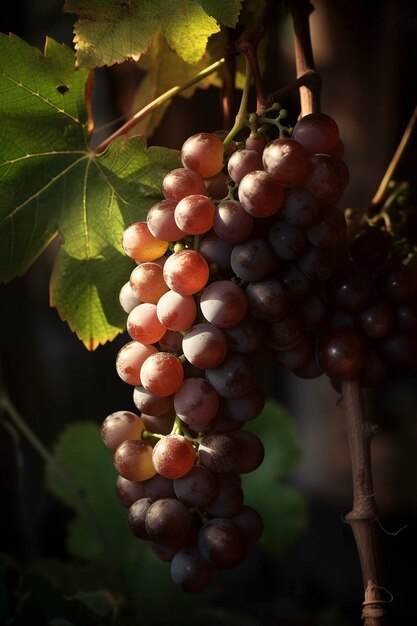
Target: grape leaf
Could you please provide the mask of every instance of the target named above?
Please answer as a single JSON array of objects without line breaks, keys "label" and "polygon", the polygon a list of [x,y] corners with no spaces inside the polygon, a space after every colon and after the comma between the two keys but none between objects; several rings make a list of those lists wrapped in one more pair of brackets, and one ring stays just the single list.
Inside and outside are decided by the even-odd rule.
[{"label": "grape leaf", "polygon": [[220,28],[215,20],[204,12],[203,10],[195,0],[166,0],[161,22],[162,29],[169,45],[176,51],[179,56],[189,63],[197,62],[203,55],[205,51],[208,39],[212,34],[218,32]]},{"label": "grape leaf", "polygon": [[87,70],[74,71],[74,53],[48,38],[44,54],[17,37],[0,35],[0,132],[2,139],[0,146],[0,280],[7,281],[24,273],[59,232],[63,242],[53,272],[51,283],[51,302],[88,348],[93,349],[98,345],[114,338],[124,328],[125,316],[118,302],[118,292],[128,276],[132,263],[123,253],[120,242],[123,230],[129,223],[143,219],[149,207],[159,199],[162,179],[166,172],[178,166],[178,153],[162,148],[147,148],[143,138],[117,139],[103,154],[97,155],[89,148],[87,133],[88,119],[84,96],[88,78]]},{"label": "grape leaf", "polygon": [[[75,35],[74,39],[78,62],[81,66],[94,67],[116,63],[131,57],[137,60],[149,48],[156,30],[161,27],[171,47],[187,62],[196,62],[203,56],[208,38],[220,29],[216,20],[205,12],[197,0],[116,0],[66,0],[64,8],[67,12],[79,14],[79,18],[75,25]],[[225,11],[226,19],[231,20],[230,11]],[[217,10],[221,17],[223,12]]]},{"label": "grape leaf", "polygon": [[205,12],[215,18],[219,22],[234,29],[238,20],[243,0],[200,0],[200,3]]}]

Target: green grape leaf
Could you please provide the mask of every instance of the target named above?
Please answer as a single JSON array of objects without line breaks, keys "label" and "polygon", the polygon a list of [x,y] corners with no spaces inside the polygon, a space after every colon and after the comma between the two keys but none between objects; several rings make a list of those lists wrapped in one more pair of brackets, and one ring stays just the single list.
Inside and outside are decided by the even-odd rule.
[{"label": "green grape leaf", "polygon": [[74,41],[77,52],[77,60],[81,67],[96,67],[121,62],[130,57],[137,59],[144,52],[148,49],[160,20],[161,0],[66,0],[64,10],[70,13],[75,13],[80,16],[75,25],[75,34]]},{"label": "green grape leaf", "polygon": [[274,402],[268,402],[261,416],[247,424],[247,429],[259,436],[265,446],[265,459],[261,466],[254,472],[242,476],[242,483],[245,494],[245,501],[259,511],[264,518],[265,528],[260,543],[270,550],[279,552],[298,536],[305,525],[305,502],[301,495],[290,486],[283,484],[282,480],[294,466],[299,458],[300,454],[296,440],[295,432],[291,419],[283,407]]},{"label": "green grape leaf", "polygon": [[[78,63],[83,67],[96,67],[120,62],[130,57],[137,60],[147,51],[158,28],[161,27],[170,45],[183,60],[192,63],[201,59],[205,51],[208,38],[214,33],[219,31],[220,27],[215,18],[205,11],[198,0],[100,0],[66,0],[64,8],[67,12],[79,14],[79,18],[75,25],[75,35],[74,39]],[[221,9],[219,2],[209,2],[208,13],[212,9],[226,23],[232,22],[236,13],[236,0],[234,0],[231,9]]]},{"label": "green grape leaf", "polygon": [[236,26],[242,6],[242,0],[227,0],[226,2],[223,0],[200,0],[200,3],[205,12],[216,19],[220,23],[233,28]]},{"label": "green grape leaf", "polygon": [[147,148],[143,138],[117,139],[103,154],[97,155],[89,148],[87,133],[88,118],[84,91],[89,88],[88,70],[74,70],[74,55],[70,49],[48,38],[44,54],[17,37],[0,35],[0,132],[2,139],[0,146],[0,280],[7,281],[24,273],[59,232],[62,242],[51,280],[51,303],[56,306],[60,315],[88,348],[93,349],[98,345],[114,338],[124,328],[125,316],[118,302],[118,292],[128,276],[132,263],[123,253],[120,242],[123,230],[129,223],[143,219],[150,206],[160,199],[162,179],[166,172],[178,166],[178,153],[162,148]]},{"label": "green grape leaf", "polygon": [[170,47],[174,49],[180,57],[189,63],[194,63],[201,59],[205,51],[208,39],[213,34],[219,31],[220,28],[215,19],[206,14],[196,0],[166,0],[161,22],[161,27]]}]

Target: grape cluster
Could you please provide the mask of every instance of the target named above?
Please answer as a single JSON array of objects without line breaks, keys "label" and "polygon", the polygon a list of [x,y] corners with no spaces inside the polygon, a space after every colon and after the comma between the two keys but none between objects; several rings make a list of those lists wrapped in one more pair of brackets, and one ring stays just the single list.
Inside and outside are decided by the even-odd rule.
[{"label": "grape cluster", "polygon": [[[181,148],[182,167],[169,172],[162,181],[164,198],[150,209],[146,221],[134,223],[124,231],[122,244],[127,255],[138,263],[120,292],[120,303],[127,314],[127,330],[131,339],[117,354],[116,368],[121,379],[133,386],[133,401],[140,414],[119,410],[103,422],[102,441],[114,451],[114,464],[119,475],[116,489],[121,502],[129,507],[128,526],[137,537],[150,541],[157,558],[171,562],[172,579],[187,591],[199,591],[208,585],[214,569],[235,567],[244,558],[248,546],[263,534],[260,514],[245,504],[240,475],[253,471],[263,462],[264,449],[256,435],[241,429],[263,411],[264,393],[255,381],[254,364],[261,351],[271,354],[277,363],[304,378],[318,377],[323,371],[339,379],[353,375],[335,367],[334,332],[355,332],[346,320],[345,299],[349,300],[343,285],[343,277],[350,269],[346,244],[346,218],[336,205],[349,179],[336,122],[321,113],[303,117],[295,126],[291,137],[283,136],[271,140],[254,128],[243,143],[228,142],[226,151],[219,134],[201,133],[190,137]],[[347,312],[362,314],[372,301],[364,298]],[[357,281],[366,283],[365,272],[355,270]],[[346,350],[358,349],[351,336],[346,343]],[[349,249],[353,259],[356,238]]]},{"label": "grape cluster", "polygon": [[331,326],[320,340],[319,358],[324,371],[333,379],[334,386],[338,388],[337,380],[357,378],[363,387],[368,388],[376,386],[384,380],[389,367],[417,367],[417,259],[414,255],[398,256],[395,238],[384,228],[364,223],[352,228],[352,232],[348,238],[349,262],[326,284],[327,298],[331,312]]}]

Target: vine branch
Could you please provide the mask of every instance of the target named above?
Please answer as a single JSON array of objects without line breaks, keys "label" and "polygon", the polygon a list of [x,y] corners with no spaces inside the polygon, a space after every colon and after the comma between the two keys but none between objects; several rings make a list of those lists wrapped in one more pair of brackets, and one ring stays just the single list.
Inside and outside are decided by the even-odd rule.
[{"label": "vine branch", "polygon": [[301,115],[304,116],[311,113],[320,113],[321,83],[320,76],[316,71],[313,56],[309,20],[309,16],[314,9],[309,0],[286,0],[292,18],[294,31],[294,43],[297,79],[303,77],[306,73],[315,72],[315,78],[314,83],[307,85],[307,84],[300,86]]},{"label": "vine branch", "polygon": [[405,152],[417,126],[417,105],[412,114],[399,144],[392,158],[377,190],[371,201],[371,207],[374,209],[379,209],[382,204],[383,204],[388,186],[393,177],[402,157]]},{"label": "vine branch", "polygon": [[365,626],[386,626],[387,622],[386,606],[390,599],[390,593],[382,586],[381,577],[381,560],[376,533],[375,523],[379,517],[374,495],[371,464],[371,441],[374,434],[370,425],[366,420],[363,395],[358,380],[342,382],[342,399],[346,420],[348,440],[352,469],[353,491],[353,507],[351,512],[346,516],[346,520],[351,526],[355,539],[359,555],[364,587],[364,597],[362,617]]},{"label": "vine branch", "polygon": [[95,148],[95,153],[100,153],[104,151],[113,140],[124,135],[139,122],[160,106],[174,97],[218,70],[226,63],[225,58],[222,58],[209,66],[181,85],[172,88],[155,99],[135,114],[124,124]]}]

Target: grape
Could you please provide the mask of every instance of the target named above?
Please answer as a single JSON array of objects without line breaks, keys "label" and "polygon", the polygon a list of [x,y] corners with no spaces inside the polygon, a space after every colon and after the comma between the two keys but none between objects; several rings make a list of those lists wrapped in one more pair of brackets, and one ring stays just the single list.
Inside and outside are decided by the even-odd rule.
[{"label": "grape", "polygon": [[304,298],[311,288],[311,282],[303,272],[297,265],[291,263],[282,267],[280,274],[281,281],[287,292],[289,292],[294,299],[299,300]]},{"label": "grape", "polygon": [[284,288],[279,279],[275,278],[270,278],[254,283],[250,283],[247,288],[245,293],[247,298],[249,311],[253,317],[259,321],[271,323],[280,320],[288,311],[290,303],[290,298],[289,294]]},{"label": "grape", "polygon": [[153,236],[168,242],[178,241],[186,235],[176,224],[174,215],[176,206],[176,202],[169,200],[162,200],[151,207],[147,215],[147,223],[149,231],[151,232]]},{"label": "grape", "polygon": [[182,386],[176,393],[174,397],[174,404],[177,415],[181,418],[181,420],[192,427],[198,427],[211,421],[217,413],[219,405],[219,398],[216,392],[208,381],[202,378],[192,377],[185,380]]},{"label": "grape", "polygon": [[337,252],[335,248],[329,247],[321,248],[311,245],[304,254],[298,261],[298,265],[302,271],[310,281],[314,282],[326,280],[336,271],[338,265]]},{"label": "grape", "polygon": [[205,185],[207,194],[212,198],[216,200],[220,200],[224,198],[228,195],[228,177],[222,171],[215,176],[204,180]]},{"label": "grape", "polygon": [[244,422],[254,419],[262,413],[265,403],[265,397],[260,387],[256,384],[254,384],[247,393],[239,397],[231,399],[225,399],[222,404],[225,415],[229,418],[238,422]]},{"label": "grape", "polygon": [[384,231],[371,227],[366,227],[356,232],[349,245],[349,252],[353,260],[359,265],[372,269],[376,269],[382,265],[386,260],[390,249],[390,236]]},{"label": "grape", "polygon": [[292,370],[295,375],[303,379],[313,379],[318,377],[322,375],[323,371],[317,361],[316,354],[311,354],[309,358],[299,367]]},{"label": "grape", "polygon": [[243,426],[243,422],[239,422],[236,420],[231,419],[224,414],[224,413],[221,407],[219,411],[213,420],[207,424],[199,427],[199,432],[224,433],[239,429]]},{"label": "grape", "polygon": [[328,281],[327,289],[330,300],[336,307],[353,313],[358,312],[366,308],[369,304],[374,295],[374,283],[370,274],[365,270],[353,264],[350,264],[341,270]]},{"label": "grape", "polygon": [[183,369],[180,361],[175,355],[165,352],[159,352],[156,354],[152,355],[145,360],[141,368],[140,375],[143,387],[149,392],[157,396],[168,396],[176,392],[181,386],[183,379]]},{"label": "grape", "polygon": [[307,246],[307,241],[303,231],[299,228],[283,220],[277,220],[270,230],[268,237],[269,243],[279,259],[288,260],[298,259],[303,253]]},{"label": "grape", "polygon": [[187,196],[194,194],[201,194],[205,195],[206,189],[204,182],[201,177],[190,169],[178,168],[169,172],[165,177],[162,184],[163,189],[163,193],[166,199],[176,203],[178,202]]},{"label": "grape", "polygon": [[202,234],[208,231],[212,228],[214,221],[215,205],[210,199],[203,195],[199,194],[193,194],[182,199],[176,206],[174,215],[177,226],[185,233],[191,235],[197,235]]},{"label": "grape", "polygon": [[239,461],[240,447],[237,441],[232,437],[231,433],[209,433],[204,436],[200,444],[199,451],[200,463],[206,468],[212,472],[217,473],[225,473],[234,471]]},{"label": "grape", "polygon": [[223,332],[211,324],[207,323],[197,324],[185,334],[182,344],[183,352],[186,357],[192,364],[201,369],[217,367],[223,362],[227,352],[227,341]]},{"label": "grape", "polygon": [[230,521],[238,528],[247,543],[250,544],[255,543],[262,535],[264,527],[263,520],[260,514],[250,506],[244,505],[242,509],[239,513],[232,517]]},{"label": "grape", "polygon": [[256,151],[247,149],[243,149],[235,152],[230,158],[228,162],[228,173],[230,177],[235,183],[239,184],[245,175],[256,170],[263,170],[262,157],[260,153]]},{"label": "grape", "polygon": [[133,397],[134,405],[143,413],[158,416],[162,415],[170,410],[173,406],[173,400],[172,396],[155,396],[141,386],[136,386],[134,390]]},{"label": "grape", "polygon": [[417,332],[417,303],[415,300],[409,304],[397,307],[396,312],[397,318],[397,322],[399,330],[408,332],[414,334]]},{"label": "grape", "polygon": [[158,345],[161,351],[166,352],[180,352],[182,349],[182,342],[183,336],[180,331],[167,330],[161,339],[159,340]]},{"label": "grape", "polygon": [[397,302],[406,303],[411,301],[415,297],[417,290],[417,274],[410,267],[399,262],[392,262],[385,270],[379,278],[382,292],[390,299]]},{"label": "grape", "polygon": [[143,483],[143,487],[147,498],[149,498],[153,501],[163,498],[175,498],[175,494],[173,485],[173,481],[158,474],[157,474]]},{"label": "grape", "polygon": [[213,568],[204,560],[199,551],[195,548],[188,548],[180,550],[173,558],[171,565],[171,574],[173,582],[181,586],[182,589],[187,592],[199,592],[205,589],[210,582],[213,574]]},{"label": "grape", "polygon": [[192,136],[186,140],[181,149],[181,162],[185,168],[192,170],[202,178],[208,178],[214,176],[220,172],[223,166],[223,157],[224,149],[222,141],[216,135],[208,133],[200,133]]},{"label": "grape", "polygon": [[119,475],[116,482],[116,494],[119,499],[124,506],[129,507],[136,501],[146,497],[144,489],[143,482],[136,482],[130,481],[126,479]]},{"label": "grape", "polygon": [[337,158],[343,159],[345,152],[344,144],[343,143],[340,138],[339,139],[336,145],[329,153],[332,156],[339,157]]},{"label": "grape", "polygon": [[245,147],[250,150],[255,150],[262,154],[264,149],[268,142],[265,137],[256,133],[251,133],[247,138],[245,143]]},{"label": "grape", "polygon": [[239,513],[242,510],[244,497],[242,489],[234,474],[217,474],[217,492],[213,500],[205,507],[207,512],[214,517],[219,517],[228,518]]},{"label": "grape", "polygon": [[234,567],[240,563],[246,555],[247,546],[243,536],[235,525],[229,519],[216,518],[206,523],[199,532],[198,543],[198,547],[204,559],[218,569],[226,569]]},{"label": "grape", "polygon": [[133,308],[140,304],[140,300],[136,294],[131,287],[129,281],[122,286],[119,295],[119,300],[120,304],[125,312],[129,314]]},{"label": "grape", "polygon": [[133,291],[141,302],[156,304],[161,296],[169,290],[163,278],[163,270],[156,262],[146,262],[135,268],[130,275],[130,285]]},{"label": "grape", "polygon": [[246,282],[252,282],[261,280],[269,275],[275,269],[277,262],[272,250],[265,240],[259,239],[250,239],[242,243],[235,245],[231,254],[231,266],[234,272],[238,277]]},{"label": "grape", "polygon": [[382,353],[388,365],[397,368],[409,367],[416,368],[417,366],[417,343],[414,337],[407,334],[398,332],[391,335],[384,340],[382,346]]},{"label": "grape", "polygon": [[302,312],[298,313],[292,311],[284,318],[279,321],[272,323],[270,327],[270,345],[275,350],[290,349],[299,342],[305,332],[305,328],[302,316]]},{"label": "grape", "polygon": [[240,183],[238,193],[238,198],[245,210],[254,217],[265,218],[274,214],[281,208],[284,198],[284,192],[282,186],[276,181],[266,172],[262,170],[256,170],[244,176]]},{"label": "grape", "polygon": [[321,113],[307,114],[299,120],[294,127],[292,137],[303,146],[309,154],[323,153],[328,154],[337,147],[339,139],[339,130],[337,124],[330,116]]},{"label": "grape", "polygon": [[153,261],[164,254],[168,247],[168,242],[155,238],[149,230],[146,222],[137,222],[128,227],[123,233],[122,244],[124,250],[129,257],[138,262],[142,262]]},{"label": "grape", "polygon": [[358,326],[364,334],[372,339],[379,339],[387,336],[393,327],[395,318],[394,311],[391,304],[382,300],[378,300],[362,311],[356,318]]},{"label": "grape", "polygon": [[253,433],[247,431],[238,430],[230,434],[238,443],[240,451],[238,463],[235,469],[239,474],[252,472],[260,466],[264,458],[265,452],[264,447],[260,439]]},{"label": "grape", "polygon": [[287,369],[294,370],[302,367],[312,355],[315,347],[313,340],[308,335],[304,335],[296,344],[288,348],[274,350],[274,355],[278,363],[283,367]]},{"label": "grape", "polygon": [[144,345],[133,340],[121,348],[116,358],[116,370],[121,379],[128,384],[136,386],[141,384],[140,373],[141,366],[148,357],[158,352],[158,351],[153,345]]},{"label": "grape", "polygon": [[370,388],[378,385],[383,382],[386,376],[388,367],[382,358],[373,349],[368,355],[359,378],[360,385],[365,388]]},{"label": "grape", "polygon": [[349,172],[345,163],[340,159],[324,154],[316,154],[310,157],[310,171],[305,182],[307,188],[318,200],[324,204],[335,204],[340,198],[349,181]]},{"label": "grape", "polygon": [[232,244],[239,243],[246,240],[252,232],[253,226],[253,217],[243,209],[241,203],[235,200],[225,200],[217,206],[214,217],[214,230],[218,237]]},{"label": "grape", "polygon": [[243,318],[238,324],[232,327],[224,329],[229,348],[235,352],[244,353],[251,353],[260,349],[262,344],[263,336],[263,330],[261,325],[256,322],[253,318],[248,315]]},{"label": "grape", "polygon": [[161,296],[157,304],[157,315],[159,320],[167,329],[175,331],[183,331],[191,327],[197,313],[197,308],[193,296],[184,296],[174,291],[170,290]]},{"label": "grape", "polygon": [[304,301],[303,306],[302,313],[304,325],[307,332],[314,332],[323,326],[327,319],[327,308],[319,296],[315,294],[312,294]]},{"label": "grape", "polygon": [[328,376],[339,378],[343,380],[348,379],[352,379],[359,375],[364,365],[367,354],[367,350],[366,345],[361,335],[354,329],[347,326],[340,326],[331,330],[320,340],[318,353],[320,366]]},{"label": "grape", "polygon": [[195,451],[191,442],[181,435],[167,435],[158,441],[153,450],[153,463],[158,473],[167,478],[174,479],[179,478],[185,475],[189,472],[195,461]]},{"label": "grape", "polygon": [[311,227],[306,230],[307,238],[311,244],[320,247],[338,242],[345,238],[346,234],[346,221],[343,213],[333,206],[328,206],[323,209],[318,221],[314,223]]},{"label": "grape", "polygon": [[151,540],[164,545],[174,544],[186,536],[191,527],[191,517],[189,511],[183,503],[174,498],[162,498],[153,503],[149,508],[146,514],[145,521],[146,530]]},{"label": "grape", "polygon": [[183,250],[170,256],[164,266],[164,279],[169,288],[182,295],[191,295],[201,290],[207,282],[209,275],[209,267],[204,257],[197,252],[192,250]]},{"label": "grape", "polygon": [[319,205],[316,199],[307,189],[302,188],[300,189],[291,189],[286,195],[284,203],[281,212],[282,218],[293,225],[304,229],[308,228],[319,219],[320,213]]},{"label": "grape", "polygon": [[215,497],[218,488],[216,479],[213,473],[206,468],[200,465],[194,465],[191,469],[185,476],[174,480],[173,485],[176,497],[188,507],[198,507],[204,509]]},{"label": "grape", "polygon": [[132,339],[136,341],[147,345],[155,343],[165,335],[166,327],[158,320],[156,305],[149,303],[142,303],[132,310],[127,319],[127,330]]},{"label": "grape", "polygon": [[161,415],[157,416],[142,413],[141,417],[144,422],[146,429],[154,433],[162,434],[163,435],[167,435],[171,433],[174,424],[175,414],[174,408]]},{"label": "grape", "polygon": [[101,428],[101,437],[104,444],[112,450],[116,450],[118,446],[126,440],[135,439],[140,439],[142,431],[145,427],[143,422],[139,416],[129,411],[118,411],[106,417]]},{"label": "grape", "polygon": [[241,288],[234,283],[227,281],[216,281],[211,284],[203,291],[200,301],[200,308],[205,318],[214,326],[220,328],[229,328],[239,323],[245,315],[247,306],[245,294]]},{"label": "grape", "polygon": [[219,270],[231,271],[230,258],[232,250],[232,245],[228,242],[220,238],[213,233],[209,233],[200,240],[199,247],[199,252],[206,260],[210,265],[213,273]]},{"label": "grape", "polygon": [[149,540],[150,538],[146,529],[145,520],[146,515],[149,509],[152,504],[152,500],[149,498],[142,498],[132,503],[129,509],[128,516],[128,525],[132,533],[137,537],[143,540]]},{"label": "grape", "polygon": [[250,361],[245,355],[230,353],[226,358],[221,365],[216,368],[206,370],[206,378],[212,385],[220,396],[227,398],[235,398],[248,391],[254,381],[254,376],[253,367]]},{"label": "grape", "polygon": [[308,155],[303,146],[293,139],[286,138],[282,138],[271,141],[264,149],[262,158],[264,169],[276,180],[284,187],[296,187],[302,184],[308,173],[309,169],[309,164]]},{"label": "grape", "polygon": [[152,454],[153,450],[150,444],[142,440],[126,440],[116,450],[114,458],[114,464],[117,472],[124,478],[131,481],[144,481],[156,474],[156,470],[152,462]]}]

